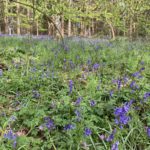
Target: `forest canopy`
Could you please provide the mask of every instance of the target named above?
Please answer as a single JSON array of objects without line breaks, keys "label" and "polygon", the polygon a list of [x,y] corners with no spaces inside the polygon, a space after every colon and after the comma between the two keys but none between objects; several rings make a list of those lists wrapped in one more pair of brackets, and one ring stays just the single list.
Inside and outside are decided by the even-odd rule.
[{"label": "forest canopy", "polygon": [[136,38],[140,36],[145,37],[150,35],[150,0],[0,0],[0,34],[14,34],[21,35],[19,34],[40,35],[49,35],[55,37],[60,36],[74,36],[95,37],[108,36],[114,39],[117,36],[123,36],[132,38]]}]

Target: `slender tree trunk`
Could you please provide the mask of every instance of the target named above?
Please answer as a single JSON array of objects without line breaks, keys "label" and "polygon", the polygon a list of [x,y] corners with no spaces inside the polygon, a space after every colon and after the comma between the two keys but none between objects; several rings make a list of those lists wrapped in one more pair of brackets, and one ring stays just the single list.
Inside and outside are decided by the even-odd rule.
[{"label": "slender tree trunk", "polygon": [[71,36],[71,20],[69,18],[68,23],[68,36]]},{"label": "slender tree trunk", "polygon": [[61,33],[64,38],[64,16],[62,14],[61,19]]},{"label": "slender tree trunk", "polygon": [[8,28],[8,17],[6,15],[8,11],[8,1],[6,0],[4,4],[4,16],[3,21],[4,29],[4,33],[7,34],[9,33]]},{"label": "slender tree trunk", "polygon": [[92,34],[93,36],[95,31],[94,24],[94,20],[92,18]]},{"label": "slender tree trunk", "polygon": [[79,27],[81,27],[80,31],[80,35],[83,36],[84,34],[84,25],[82,21],[81,22],[81,26]]},{"label": "slender tree trunk", "polygon": [[[19,3],[16,3],[16,7],[17,21],[17,35],[20,35],[20,17],[19,13],[20,9]],[[19,2],[19,0],[16,1]]]},{"label": "slender tree trunk", "polygon": [[27,8],[27,15],[29,26],[28,28],[27,26],[27,34],[31,35],[30,34],[31,30],[30,17],[30,10],[31,9]]},{"label": "slender tree trunk", "polygon": [[[68,36],[71,36],[71,21],[69,17],[68,22]],[[69,10],[71,5],[72,4],[72,0],[69,0]]]},{"label": "slender tree trunk", "polygon": [[91,37],[91,27],[89,25],[88,30],[88,36]]},{"label": "slender tree trunk", "polygon": [[38,37],[39,33],[39,27],[38,18],[36,21],[36,34]]},{"label": "slender tree trunk", "polygon": [[132,18],[130,19],[129,32],[129,37],[132,38],[133,29],[132,22]]},{"label": "slender tree trunk", "polygon": [[47,22],[48,26],[48,34],[50,37],[51,33],[51,25],[49,21]]},{"label": "slender tree trunk", "polygon": [[112,24],[108,22],[108,24],[111,30],[111,35],[113,40],[115,40],[115,33],[114,28]]}]

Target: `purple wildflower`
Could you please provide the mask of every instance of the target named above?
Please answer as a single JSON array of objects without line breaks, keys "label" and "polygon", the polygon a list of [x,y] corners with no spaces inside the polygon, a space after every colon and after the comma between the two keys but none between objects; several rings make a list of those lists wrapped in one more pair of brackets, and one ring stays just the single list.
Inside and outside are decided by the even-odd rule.
[{"label": "purple wildflower", "polygon": [[16,135],[12,132],[14,131],[10,130],[8,132],[4,134],[4,138],[8,139],[9,140],[16,140]]},{"label": "purple wildflower", "polygon": [[98,69],[100,65],[96,63],[93,65],[93,69],[96,70]]},{"label": "purple wildflower", "polygon": [[129,122],[130,118],[131,117],[127,116],[128,111],[129,112],[131,104],[132,106],[133,101],[132,99],[130,102],[127,102],[121,107],[116,108],[114,112],[116,119],[115,117],[115,122],[118,126],[120,123],[121,127],[123,125],[125,125]]},{"label": "purple wildflower", "polygon": [[101,134],[103,135],[99,135],[99,137],[102,141],[103,140],[105,139],[105,135]]},{"label": "purple wildflower", "polygon": [[126,76],[124,76],[123,81],[124,79],[124,84],[126,84],[129,80],[130,79]]},{"label": "purple wildflower", "polygon": [[145,70],[145,67],[141,67],[143,68],[140,68],[140,72],[141,71]]},{"label": "purple wildflower", "polygon": [[121,80],[117,80],[118,90],[120,90],[121,86]]},{"label": "purple wildflower", "polygon": [[16,134],[14,134],[12,130],[9,130],[8,132],[4,134],[4,138],[9,140],[13,141],[13,147],[15,148],[17,143],[16,140],[17,137]]},{"label": "purple wildflower", "polygon": [[87,128],[85,128],[84,133],[85,136],[90,136],[92,133],[91,129]]},{"label": "purple wildflower", "polygon": [[75,128],[75,126],[71,124],[67,124],[66,126],[65,124],[64,130],[71,130]]},{"label": "purple wildflower", "polygon": [[90,106],[95,106],[96,104],[97,103],[93,100],[90,101]]},{"label": "purple wildflower", "polygon": [[133,90],[139,89],[139,87],[136,83],[135,81],[132,81],[130,85],[130,88]]},{"label": "purple wildflower", "polygon": [[150,139],[150,127],[148,127],[147,130],[147,134]]},{"label": "purple wildflower", "polygon": [[112,96],[113,98],[113,95],[114,91],[112,89],[109,93],[111,98]]},{"label": "purple wildflower", "polygon": [[75,110],[75,113],[77,117],[80,117],[81,114],[80,113],[78,110]]},{"label": "purple wildflower", "polygon": [[140,76],[140,72],[136,72],[131,75],[134,77],[139,77]]},{"label": "purple wildflower", "polygon": [[75,105],[80,105],[81,101],[82,101],[82,97],[80,97],[76,100]]},{"label": "purple wildflower", "polygon": [[119,142],[118,140],[117,142],[112,145],[111,150],[118,150]]},{"label": "purple wildflower", "polygon": [[114,136],[116,132],[116,128],[115,128],[106,140],[108,142],[112,141],[114,138]]},{"label": "purple wildflower", "polygon": [[149,96],[150,98],[150,92],[146,92],[144,95],[143,99],[144,98],[145,101]]},{"label": "purple wildflower", "polygon": [[50,130],[54,128],[55,128],[55,126],[53,120],[48,117],[46,117],[44,118],[46,127]]}]

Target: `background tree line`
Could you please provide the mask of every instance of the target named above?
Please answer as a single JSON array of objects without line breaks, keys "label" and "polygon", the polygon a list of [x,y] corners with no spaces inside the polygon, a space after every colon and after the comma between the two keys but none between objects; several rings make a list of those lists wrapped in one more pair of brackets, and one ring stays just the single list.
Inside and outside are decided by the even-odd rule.
[{"label": "background tree line", "polygon": [[143,36],[150,36],[150,0],[0,0],[0,33],[3,34],[18,34],[16,35],[25,34],[42,35],[44,34],[56,37],[60,35],[65,36],[83,36],[87,37],[104,36],[111,36],[114,40],[116,36],[136,37]]}]

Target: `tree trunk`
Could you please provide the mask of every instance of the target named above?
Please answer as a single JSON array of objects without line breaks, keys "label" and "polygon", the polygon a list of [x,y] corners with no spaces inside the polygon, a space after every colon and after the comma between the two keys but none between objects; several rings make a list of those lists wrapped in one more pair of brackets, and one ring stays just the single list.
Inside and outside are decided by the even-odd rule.
[{"label": "tree trunk", "polygon": [[[69,17],[68,22],[68,36],[71,36],[71,21]],[[72,4],[72,0],[69,0],[69,10],[71,5]]]},{"label": "tree trunk", "polygon": [[36,34],[38,37],[39,33],[39,27],[38,18],[36,21]]},{"label": "tree trunk", "polygon": [[[17,35],[20,35],[20,17],[19,13],[20,9],[19,3],[16,3],[16,8],[17,22]],[[19,2],[19,0],[16,1]]]},{"label": "tree trunk", "polygon": [[30,10],[31,9],[27,8],[27,15],[29,26],[28,28],[27,26],[27,34],[31,35],[30,34],[31,30],[30,17]]},{"label": "tree trunk", "polygon": [[110,25],[112,39],[115,40],[115,33],[114,28],[112,24],[108,22],[109,27]]},{"label": "tree trunk", "polygon": [[61,19],[61,33],[64,38],[64,16],[62,14]]},{"label": "tree trunk", "polygon": [[8,12],[8,4],[7,0],[6,0],[4,4],[4,16],[3,21],[4,29],[4,33],[7,34],[9,33],[8,28],[8,17],[6,15]]}]

